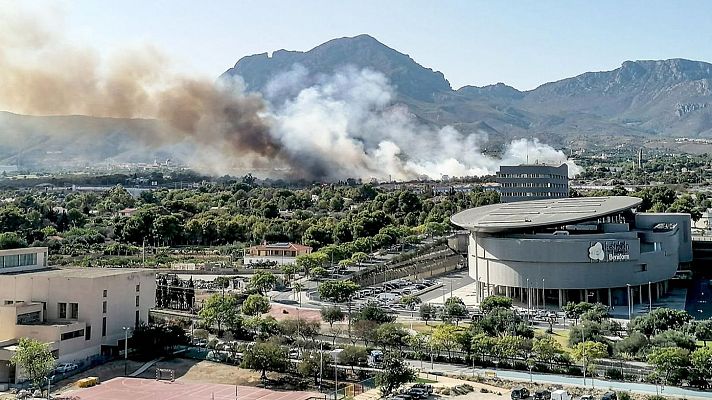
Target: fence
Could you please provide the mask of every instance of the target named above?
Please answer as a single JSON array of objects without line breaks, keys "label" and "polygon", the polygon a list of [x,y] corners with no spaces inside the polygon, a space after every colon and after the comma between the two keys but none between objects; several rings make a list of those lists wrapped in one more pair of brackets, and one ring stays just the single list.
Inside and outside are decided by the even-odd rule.
[{"label": "fence", "polygon": [[331,400],[329,399],[337,400],[345,398],[352,398],[365,392],[376,388],[375,377],[372,377],[356,383],[347,383],[335,391],[330,392],[326,394],[326,400]]}]

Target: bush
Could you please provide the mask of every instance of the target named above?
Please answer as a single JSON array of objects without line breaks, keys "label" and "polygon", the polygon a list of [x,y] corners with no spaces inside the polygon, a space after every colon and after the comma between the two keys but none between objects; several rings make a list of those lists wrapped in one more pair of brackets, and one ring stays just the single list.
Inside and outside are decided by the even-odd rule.
[{"label": "bush", "polygon": [[612,368],[607,368],[605,372],[605,376],[610,379],[619,380],[623,378],[623,374],[619,369],[611,367]]},{"label": "bush", "polygon": [[631,400],[631,398],[630,393],[625,391],[616,392],[618,400]]},{"label": "bush", "polygon": [[651,395],[646,397],[647,400],[665,400],[667,399],[663,396],[659,395]]}]

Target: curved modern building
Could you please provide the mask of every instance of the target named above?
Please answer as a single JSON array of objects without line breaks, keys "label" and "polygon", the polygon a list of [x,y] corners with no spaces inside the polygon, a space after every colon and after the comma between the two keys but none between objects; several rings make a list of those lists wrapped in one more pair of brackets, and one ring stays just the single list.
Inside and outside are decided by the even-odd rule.
[{"label": "curved modern building", "polygon": [[561,306],[569,301],[599,302],[612,306],[628,306],[629,298],[635,303],[647,303],[650,298],[656,299],[667,290],[669,280],[674,277],[680,264],[692,262],[691,219],[689,214],[665,213],[636,213],[635,208],[643,201],[639,198],[623,196],[539,200],[490,205],[466,210],[451,217],[453,223],[470,231],[468,251],[469,273],[476,281],[478,299],[495,294],[505,295],[533,305],[545,304]]}]

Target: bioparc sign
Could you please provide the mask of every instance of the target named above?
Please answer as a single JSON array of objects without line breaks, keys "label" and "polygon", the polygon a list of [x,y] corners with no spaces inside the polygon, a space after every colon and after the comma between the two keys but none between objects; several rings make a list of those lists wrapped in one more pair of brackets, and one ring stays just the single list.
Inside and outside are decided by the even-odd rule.
[{"label": "bioparc sign", "polygon": [[597,262],[602,262],[606,261],[611,262],[630,261],[630,245],[625,241],[600,241],[598,242],[591,242],[588,251],[588,256],[590,260]]}]

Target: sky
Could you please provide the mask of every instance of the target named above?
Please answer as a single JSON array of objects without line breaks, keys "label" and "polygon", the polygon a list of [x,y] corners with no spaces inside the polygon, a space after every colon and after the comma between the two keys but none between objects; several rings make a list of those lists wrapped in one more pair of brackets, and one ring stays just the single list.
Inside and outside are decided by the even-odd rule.
[{"label": "sky", "polygon": [[[712,1],[603,0],[589,1],[515,1],[329,0],[205,0],[124,0],[118,1],[72,0],[46,1],[32,0],[23,4],[40,12],[50,9],[63,16],[58,23],[72,40],[83,46],[90,46],[107,53],[120,52],[130,46],[152,44],[169,56],[177,70],[213,77],[218,76],[243,56],[282,49],[306,51],[330,39],[367,33],[390,47],[409,55],[423,66],[442,72],[455,89],[468,84],[480,86],[502,82],[522,90],[532,89],[543,83],[577,75],[584,72],[615,69],[625,60],[683,58],[712,62],[712,23]],[[1,6],[13,6],[20,3],[0,1]]]}]

